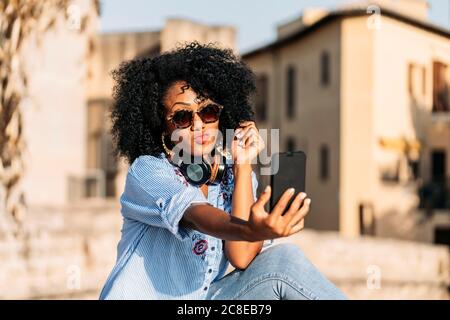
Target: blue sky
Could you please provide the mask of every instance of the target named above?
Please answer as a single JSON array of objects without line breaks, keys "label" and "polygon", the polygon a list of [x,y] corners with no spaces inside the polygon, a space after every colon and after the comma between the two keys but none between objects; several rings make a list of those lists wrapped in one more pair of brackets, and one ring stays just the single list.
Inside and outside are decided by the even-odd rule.
[{"label": "blue sky", "polygon": [[[323,7],[332,8],[348,0],[277,0],[231,0],[227,1],[207,0],[166,0],[162,1],[152,0],[101,0],[102,7],[101,26],[101,32],[133,31],[152,30],[160,29],[168,17],[177,17],[188,18],[202,23],[232,25],[237,28],[238,48],[242,52],[261,46],[275,39],[276,35],[276,26],[301,14],[302,9],[309,7]],[[429,0],[430,5],[429,18],[431,22],[450,29],[450,0]]]}]

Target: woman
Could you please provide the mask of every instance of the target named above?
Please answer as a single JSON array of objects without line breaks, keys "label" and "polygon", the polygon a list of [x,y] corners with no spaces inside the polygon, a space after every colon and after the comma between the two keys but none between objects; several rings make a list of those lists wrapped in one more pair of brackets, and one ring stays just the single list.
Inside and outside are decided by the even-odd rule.
[{"label": "woman", "polygon": [[[112,111],[112,131],[118,151],[130,164],[125,189],[121,197],[123,221],[122,237],[118,245],[117,261],[100,295],[100,299],[330,299],[345,298],[339,290],[319,273],[305,257],[297,246],[290,244],[271,245],[261,252],[265,240],[288,236],[301,230],[310,204],[304,193],[298,194],[290,208],[285,208],[294,191],[288,189],[270,214],[263,209],[270,196],[270,188],[266,189],[260,197],[256,197],[257,181],[251,163],[265,146],[252,120],[254,115],[249,104],[249,97],[255,92],[254,73],[229,50],[194,42],[156,57],[133,60],[122,64],[113,74],[116,84],[114,91],[115,102]],[[207,183],[195,184],[182,169],[173,148],[183,145],[181,154],[203,159],[210,165],[210,177]],[[232,164],[220,172],[224,175],[217,180],[221,160],[219,147],[224,147],[220,136],[227,129],[237,129],[230,144]],[[224,277],[229,263],[237,269]]]}]

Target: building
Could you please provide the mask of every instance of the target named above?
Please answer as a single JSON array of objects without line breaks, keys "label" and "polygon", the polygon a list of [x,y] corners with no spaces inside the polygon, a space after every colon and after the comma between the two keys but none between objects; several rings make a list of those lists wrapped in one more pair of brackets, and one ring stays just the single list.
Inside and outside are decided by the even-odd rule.
[{"label": "building", "polygon": [[422,0],[378,1],[376,5],[361,2],[331,11],[320,9],[306,9],[301,17],[278,26],[278,38],[273,42],[244,54],[243,58],[257,74],[258,93],[254,102],[260,128],[280,128],[280,150],[299,149],[307,153],[307,166],[306,189],[312,200],[312,210],[306,221],[306,227],[322,230],[339,230],[342,235],[353,236],[363,234],[431,242],[449,243],[450,221],[450,94],[450,31],[427,22],[428,3]]},{"label": "building", "polygon": [[[98,33],[99,21],[95,0],[73,0],[66,13],[62,10],[56,14],[57,18],[54,27],[42,34],[38,45],[33,36],[28,37],[22,50],[24,71],[27,76],[28,84],[27,95],[22,104],[24,138],[26,145],[24,156],[25,170],[22,183],[27,206],[65,206],[68,202],[71,177],[83,175],[85,171],[86,145],[85,141],[86,119],[86,104],[88,68],[85,62],[92,53],[92,42],[94,35]],[[70,19],[65,19],[65,14],[69,15]],[[53,14],[50,10],[49,15]]]}]

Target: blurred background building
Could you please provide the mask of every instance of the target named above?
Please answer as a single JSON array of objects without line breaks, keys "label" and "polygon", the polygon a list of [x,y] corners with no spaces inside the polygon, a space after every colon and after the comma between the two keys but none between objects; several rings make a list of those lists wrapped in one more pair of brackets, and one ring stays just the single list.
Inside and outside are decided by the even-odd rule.
[{"label": "blurred background building", "polygon": [[277,29],[278,39],[272,43],[244,54],[244,58],[258,75],[258,93],[255,108],[261,126],[280,129],[281,150],[303,149],[307,155],[307,190],[314,200],[314,215],[308,218],[307,227],[323,230],[339,230],[343,235],[354,236],[364,234],[450,244],[450,92],[450,31],[427,22],[427,1],[384,1],[356,4],[331,12],[321,9],[306,10],[299,18],[281,25]]},{"label": "blurred background building", "polygon": [[[428,3],[424,0],[380,0],[376,1],[360,1],[333,9],[313,8],[304,10],[298,18],[278,25],[276,41],[243,53],[242,57],[257,74],[257,92],[253,100],[259,128],[280,128],[280,151],[303,150],[307,155],[307,191],[313,200],[311,213],[306,221],[306,230],[284,241],[295,241],[319,267],[352,298],[448,298],[450,281],[449,241],[450,233],[450,31],[427,20]],[[208,25],[186,18],[169,18],[161,30],[99,33],[99,17],[94,17],[84,32],[76,32],[61,21],[46,35],[40,47],[29,46],[24,52],[30,77],[29,95],[23,104],[27,151],[27,170],[23,178],[29,211],[25,224],[28,231],[27,241],[21,242],[0,237],[0,297],[39,298],[97,298],[101,287],[114,263],[121,225],[119,198],[124,187],[127,165],[113,156],[108,115],[113,84],[110,72],[123,61],[137,57],[154,56],[184,41],[215,42],[240,54],[236,43],[239,30],[229,25]],[[90,0],[78,0],[73,3],[85,13],[95,10]],[[268,183],[268,176],[259,176],[260,189]]]}]

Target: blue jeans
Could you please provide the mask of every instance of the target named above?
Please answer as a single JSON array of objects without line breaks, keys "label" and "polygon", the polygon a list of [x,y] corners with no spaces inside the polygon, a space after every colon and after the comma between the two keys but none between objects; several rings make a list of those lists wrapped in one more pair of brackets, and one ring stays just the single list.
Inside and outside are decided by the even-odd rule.
[{"label": "blue jeans", "polygon": [[271,246],[259,253],[245,270],[236,269],[220,279],[212,283],[206,298],[208,300],[281,300],[348,299],[338,288],[322,275],[318,269],[314,267],[297,245],[290,243],[284,243]]}]

